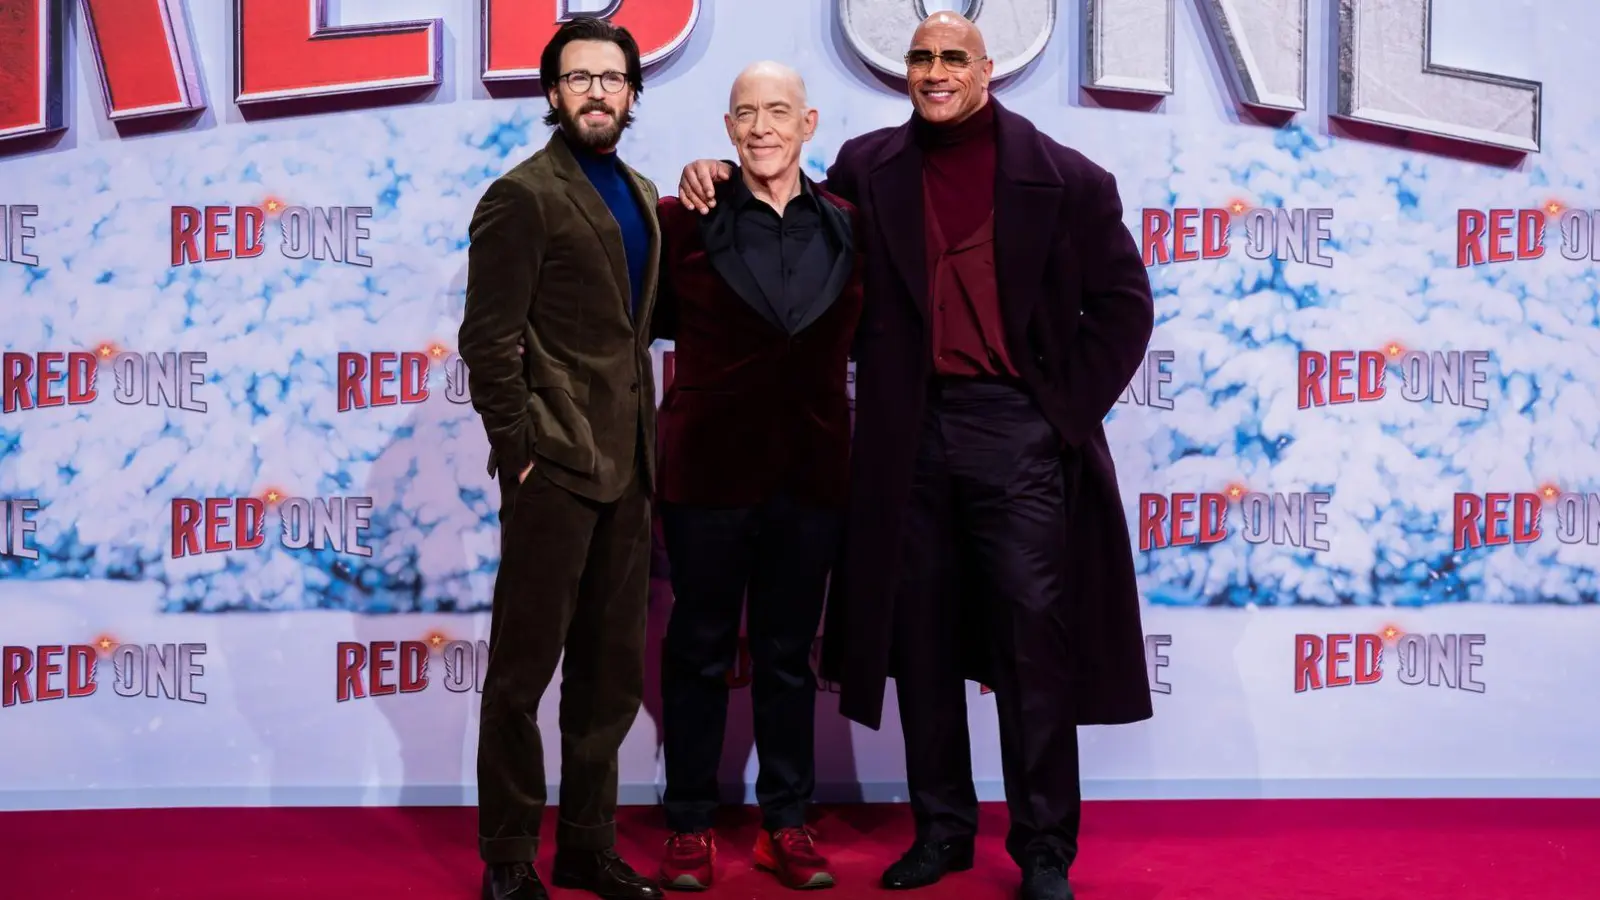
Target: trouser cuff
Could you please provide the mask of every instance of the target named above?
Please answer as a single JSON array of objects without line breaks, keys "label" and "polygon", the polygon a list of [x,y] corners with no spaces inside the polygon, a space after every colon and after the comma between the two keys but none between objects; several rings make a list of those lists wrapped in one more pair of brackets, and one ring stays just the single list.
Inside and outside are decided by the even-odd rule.
[{"label": "trouser cuff", "polygon": [[711,830],[713,824],[712,815],[695,812],[685,812],[668,808],[665,813],[669,829],[676,833],[699,833]]},{"label": "trouser cuff", "polygon": [[799,828],[805,826],[805,807],[801,805],[785,805],[787,806],[762,811],[763,828],[770,832],[788,828]]},{"label": "trouser cuff", "polygon": [[1077,855],[1077,845],[1075,840],[1065,836],[1049,834],[1036,834],[1031,836],[1007,835],[1006,848],[1008,853],[1018,865],[1025,865],[1028,858],[1035,854],[1045,854],[1056,857],[1070,866],[1074,862]]},{"label": "trouser cuff", "polygon": [[917,841],[948,842],[968,842],[975,839],[977,831],[975,818],[970,820],[948,816],[915,816],[915,832]]},{"label": "trouser cuff", "polygon": [[532,864],[537,857],[539,846],[539,838],[535,836],[487,839],[479,837],[480,858],[487,864],[492,865]]},{"label": "trouser cuff", "polygon": [[567,850],[592,852],[610,849],[615,845],[615,820],[597,825],[579,825],[564,819],[558,819],[556,837],[558,850]]}]

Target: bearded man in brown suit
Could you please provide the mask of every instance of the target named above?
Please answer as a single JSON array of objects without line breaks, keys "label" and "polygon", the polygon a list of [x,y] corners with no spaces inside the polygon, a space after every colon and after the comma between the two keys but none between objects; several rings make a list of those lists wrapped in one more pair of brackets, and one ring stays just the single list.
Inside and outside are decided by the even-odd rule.
[{"label": "bearded man in brown suit", "polygon": [[661,890],[628,866],[614,851],[619,749],[641,706],[650,554],[650,499],[653,488],[655,403],[649,344],[661,245],[655,186],[617,158],[616,147],[643,86],[639,48],[626,29],[582,16],[563,25],[543,52],[541,70],[555,132],[545,147],[491,184],[472,217],[466,308],[459,339],[473,405],[483,418],[492,449],[490,468],[501,488],[502,558],[496,580],[478,748],[479,834],[484,900],[546,900],[547,893],[534,868],[546,795],[538,706],[561,661],[561,794],[552,882],[615,900],[654,900]]}]

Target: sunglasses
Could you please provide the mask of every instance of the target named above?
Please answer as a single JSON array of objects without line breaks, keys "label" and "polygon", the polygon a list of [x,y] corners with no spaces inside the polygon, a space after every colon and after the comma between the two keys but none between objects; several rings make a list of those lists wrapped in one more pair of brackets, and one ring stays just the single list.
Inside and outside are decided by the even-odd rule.
[{"label": "sunglasses", "polygon": [[905,55],[905,61],[909,69],[922,69],[931,68],[936,60],[942,61],[947,69],[955,70],[966,69],[974,63],[987,58],[983,56],[975,57],[965,51],[959,50],[948,50],[937,53],[930,50],[912,50]]}]

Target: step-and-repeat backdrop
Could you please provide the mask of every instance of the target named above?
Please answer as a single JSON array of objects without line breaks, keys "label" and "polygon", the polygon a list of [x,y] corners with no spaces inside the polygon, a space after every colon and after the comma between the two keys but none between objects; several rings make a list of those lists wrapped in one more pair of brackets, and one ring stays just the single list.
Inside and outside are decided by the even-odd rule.
[{"label": "step-and-repeat backdrop", "polygon": [[[905,120],[910,108],[893,73],[919,15],[939,8],[974,12],[987,32],[1004,102],[1113,171],[1155,288],[1158,323],[1148,358],[1107,420],[1143,586],[1154,720],[1082,732],[1088,796],[1573,795],[1600,791],[1600,604],[1600,308],[1597,304],[1600,106],[1581,67],[1600,52],[1600,8],[1538,0],[571,0],[0,0],[0,808],[196,803],[470,803],[491,586],[498,555],[497,495],[453,340],[462,316],[469,214],[489,181],[544,144],[537,54],[562,13],[607,13],[635,30],[648,56],[648,88],[620,152],[671,194],[686,161],[730,155],[721,120],[731,79],[747,62],[771,57],[801,68],[823,123],[805,164],[818,177],[847,137]],[[818,716],[823,796],[892,799],[905,793],[893,704],[880,733],[849,726],[823,683]],[[653,802],[660,779],[660,707],[655,683],[621,759],[624,800]],[[986,797],[999,797],[1000,765],[991,697],[971,686],[976,773]],[[753,780],[746,665],[739,666],[724,774],[732,788]],[[652,671],[672,596],[658,579],[652,603]],[[670,347],[660,346],[657,377],[670,378]],[[556,690],[540,717],[555,729]]]}]

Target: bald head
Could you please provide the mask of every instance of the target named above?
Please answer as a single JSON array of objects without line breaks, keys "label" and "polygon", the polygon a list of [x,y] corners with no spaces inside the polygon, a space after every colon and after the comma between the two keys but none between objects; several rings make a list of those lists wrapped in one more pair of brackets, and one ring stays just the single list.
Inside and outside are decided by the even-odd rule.
[{"label": "bald head", "polygon": [[793,68],[774,62],[766,61],[747,66],[737,77],[730,92],[729,109],[725,119],[730,139],[737,150],[747,183],[797,185],[803,146],[814,134],[818,116],[808,105],[805,82]]},{"label": "bald head", "polygon": [[737,76],[730,91],[729,108],[730,115],[736,110],[742,96],[754,94],[787,96],[792,106],[798,111],[807,109],[807,94],[805,82],[800,74],[794,68],[772,61],[763,61],[749,65]]},{"label": "bald head", "polygon": [[912,47],[925,46],[925,41],[931,40],[940,42],[946,47],[959,47],[966,50],[974,56],[987,56],[986,45],[981,31],[975,23],[961,15],[950,11],[941,11],[929,15],[919,26],[912,37]]},{"label": "bald head", "polygon": [[988,100],[989,82],[993,72],[993,62],[989,59],[982,33],[972,21],[954,12],[940,11],[928,16],[914,32],[907,56],[907,85],[913,105],[922,119],[935,126],[952,125],[965,120],[984,107]]}]

